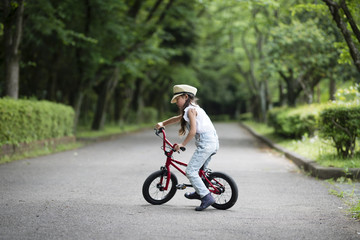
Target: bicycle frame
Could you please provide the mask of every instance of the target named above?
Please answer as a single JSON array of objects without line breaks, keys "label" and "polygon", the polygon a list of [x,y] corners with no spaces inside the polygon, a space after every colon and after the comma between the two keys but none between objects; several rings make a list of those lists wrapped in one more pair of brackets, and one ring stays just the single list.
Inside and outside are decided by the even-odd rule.
[{"label": "bicycle frame", "polygon": [[[165,154],[167,158],[166,159],[165,167],[162,167],[161,170],[165,170],[166,169],[167,174],[167,178],[165,188],[164,186],[163,190],[167,190],[169,185],[171,174],[170,166],[172,166],[185,176],[186,176],[186,174],[178,165],[186,167],[187,165],[186,163],[176,160],[172,158],[173,153],[176,152],[175,148],[176,144],[171,144],[167,138],[166,139],[166,134],[164,128],[160,128],[159,130],[156,130],[156,135],[157,135],[161,138],[159,135],[160,131],[163,135],[163,145],[162,147]],[[199,176],[206,180],[206,181],[209,185],[209,188],[208,186],[210,192],[214,193],[215,194],[221,194],[221,191],[211,183],[211,182],[207,177],[205,173],[204,169],[201,168],[199,171]],[[170,149],[169,151],[165,150],[167,145],[171,148]],[[162,176],[160,182],[161,185],[163,181],[163,177]],[[215,180],[216,184],[221,185],[218,181]],[[185,183],[185,187],[186,186],[192,187],[192,185],[186,185]]]}]

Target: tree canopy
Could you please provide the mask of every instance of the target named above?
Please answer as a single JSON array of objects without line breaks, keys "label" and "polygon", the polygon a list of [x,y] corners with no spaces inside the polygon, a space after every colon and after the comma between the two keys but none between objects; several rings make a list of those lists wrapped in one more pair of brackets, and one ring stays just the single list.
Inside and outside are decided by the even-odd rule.
[{"label": "tree canopy", "polygon": [[75,109],[75,126],[82,124],[91,125],[93,129],[101,129],[106,121],[118,123],[152,121],[175,109],[169,104],[173,84],[183,83],[190,84],[199,88],[198,96],[201,104],[211,115],[224,115],[235,117],[240,113],[251,112],[255,119],[266,121],[266,111],[276,105],[294,105],[323,100],[318,94],[327,95],[325,101],[332,98],[337,86],[359,82],[360,77],[360,36],[358,27],[360,23],[360,3],[355,0],[324,0],[320,1],[300,0],[198,0],[194,1],[180,0],[81,0],[77,1],[33,0],[3,0],[0,5],[0,37],[2,44],[0,52],[0,95],[16,98],[28,98],[45,99],[70,105]]}]

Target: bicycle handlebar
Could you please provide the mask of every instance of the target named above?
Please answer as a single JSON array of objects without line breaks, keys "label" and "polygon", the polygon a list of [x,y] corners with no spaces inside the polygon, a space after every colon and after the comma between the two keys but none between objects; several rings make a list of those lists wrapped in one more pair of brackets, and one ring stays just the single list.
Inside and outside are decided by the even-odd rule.
[{"label": "bicycle handlebar", "polygon": [[[163,135],[163,141],[167,143],[172,149],[173,151],[177,151],[174,148],[176,144],[173,145],[171,144],[170,143],[167,139],[165,133],[165,129],[166,128],[162,127],[158,129],[155,128],[154,131],[155,129],[155,134],[160,137],[160,135],[158,134],[162,133]],[[187,149],[184,147],[180,147],[180,150],[184,151]]]},{"label": "bicycle handlebar", "polygon": [[[180,150],[185,151],[187,149],[184,147],[180,147]],[[174,146],[177,145],[176,143]]]},{"label": "bicycle handlebar", "polygon": [[155,132],[155,134],[159,136],[160,132],[161,134],[164,129],[165,132],[165,128],[163,127],[162,127],[158,129],[154,128]]}]

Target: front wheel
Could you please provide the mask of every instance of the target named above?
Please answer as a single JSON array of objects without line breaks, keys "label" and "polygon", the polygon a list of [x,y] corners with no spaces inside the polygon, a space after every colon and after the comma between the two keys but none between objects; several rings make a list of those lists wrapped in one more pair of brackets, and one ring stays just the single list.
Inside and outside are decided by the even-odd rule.
[{"label": "front wheel", "polygon": [[236,184],[234,180],[229,176],[224,173],[218,172],[212,172],[208,178],[215,188],[215,190],[211,185],[207,184],[212,195],[215,198],[215,202],[212,206],[215,208],[224,210],[227,209],[231,208],[236,202],[238,197],[238,189]]},{"label": "front wheel", "polygon": [[164,190],[165,186],[166,186],[167,176],[167,171],[165,170],[160,170],[151,174],[144,182],[142,190],[143,196],[148,203],[155,205],[159,205],[168,202],[175,194],[177,189],[176,188],[177,183],[178,183],[177,179],[175,175],[171,173],[169,185],[167,190]]}]

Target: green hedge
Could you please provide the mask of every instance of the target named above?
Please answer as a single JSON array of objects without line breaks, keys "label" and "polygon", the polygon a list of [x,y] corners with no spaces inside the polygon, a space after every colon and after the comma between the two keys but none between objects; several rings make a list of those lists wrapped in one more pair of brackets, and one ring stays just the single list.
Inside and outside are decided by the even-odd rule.
[{"label": "green hedge", "polygon": [[330,104],[322,111],[321,115],[321,132],[322,136],[331,138],[334,142],[339,156],[346,157],[351,157],[354,155],[356,140],[356,138],[360,137],[360,103],[355,101],[351,103],[336,103]]},{"label": "green hedge", "polygon": [[332,139],[335,147],[339,156],[344,157],[351,157],[355,154],[356,141],[360,136],[360,101],[354,101],[352,102],[342,102],[323,104],[316,104],[293,108],[284,107],[280,108],[274,108],[268,112],[268,124],[273,127],[276,134],[289,138],[299,139],[306,134],[310,136],[313,135],[316,130],[320,130],[321,137]]},{"label": "green hedge", "polygon": [[313,105],[308,105],[295,108],[284,107],[280,108],[274,108],[268,112],[268,124],[274,128],[275,132],[279,135],[289,138],[293,138],[297,139],[302,137],[304,134],[313,135],[318,128],[320,110],[324,107],[321,105]]},{"label": "green hedge", "polygon": [[46,101],[24,100],[14,100],[9,98],[0,99],[0,146],[7,144],[11,144],[28,143],[34,141],[73,135],[73,127],[74,111],[71,107]]}]

